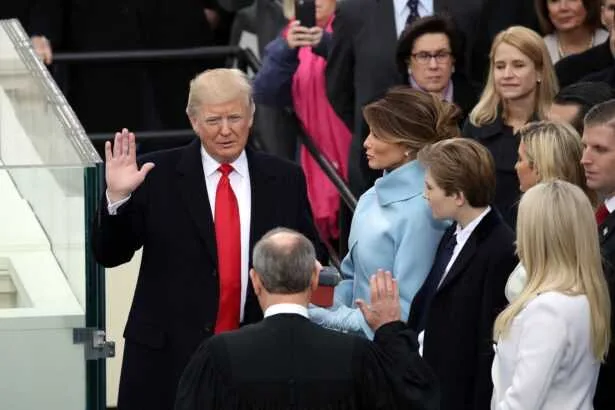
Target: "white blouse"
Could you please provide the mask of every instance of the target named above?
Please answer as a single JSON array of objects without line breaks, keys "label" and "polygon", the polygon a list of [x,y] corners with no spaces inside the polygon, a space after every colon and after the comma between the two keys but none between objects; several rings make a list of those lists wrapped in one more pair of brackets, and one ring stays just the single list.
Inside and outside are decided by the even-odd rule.
[{"label": "white blouse", "polygon": [[491,406],[491,410],[593,410],[593,401],[600,363],[595,359],[592,351],[590,315],[589,304],[586,295],[568,296],[558,292],[546,292],[529,301],[526,306],[514,319],[509,332],[500,339],[495,347],[495,355],[492,368],[492,376],[494,387]]}]

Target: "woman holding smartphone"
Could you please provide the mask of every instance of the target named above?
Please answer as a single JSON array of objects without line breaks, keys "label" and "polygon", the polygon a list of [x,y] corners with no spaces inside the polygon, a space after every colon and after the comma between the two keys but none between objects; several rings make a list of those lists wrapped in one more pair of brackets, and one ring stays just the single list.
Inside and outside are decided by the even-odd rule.
[{"label": "woman holding smartphone", "polygon": [[[331,162],[342,177],[347,178],[347,167],[351,133],[332,108],[326,95],[325,82],[326,58],[332,34],[332,26],[336,4],[336,0],[284,0],[285,16],[291,20],[280,36],[266,46],[262,67],[254,81],[254,97],[255,103],[280,108],[293,108],[301,130],[311,137],[324,156]],[[301,146],[300,161],[306,176],[309,199],[317,228],[324,241],[336,240],[339,236],[338,215],[340,204],[339,193],[305,148]],[[279,138],[296,138],[296,135],[284,135]]]}]

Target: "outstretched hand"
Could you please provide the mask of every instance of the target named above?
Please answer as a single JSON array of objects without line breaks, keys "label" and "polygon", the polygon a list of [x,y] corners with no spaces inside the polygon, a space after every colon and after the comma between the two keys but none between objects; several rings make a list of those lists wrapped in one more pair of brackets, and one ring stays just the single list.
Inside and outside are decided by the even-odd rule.
[{"label": "outstretched hand", "polygon": [[138,168],[136,160],[136,150],[135,135],[124,128],[121,132],[117,132],[114,139],[113,148],[110,141],[105,142],[105,171],[107,190],[107,194],[111,203],[119,201],[128,197],[144,180],[147,174],[155,165],[150,162],[142,165],[141,169]]},{"label": "outstretched hand", "polygon": [[367,323],[374,332],[383,325],[392,322],[400,320],[401,314],[398,285],[396,280],[392,278],[392,274],[388,271],[378,270],[378,272],[370,278],[370,284],[371,296],[370,305],[363,300],[357,298],[356,303],[360,309]]}]

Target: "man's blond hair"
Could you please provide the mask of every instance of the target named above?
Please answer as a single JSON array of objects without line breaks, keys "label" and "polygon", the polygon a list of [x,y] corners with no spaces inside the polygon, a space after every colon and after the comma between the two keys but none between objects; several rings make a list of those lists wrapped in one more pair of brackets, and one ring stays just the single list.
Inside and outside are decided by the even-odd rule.
[{"label": "man's blond hair", "polygon": [[252,99],[252,87],[245,73],[238,69],[221,68],[215,69],[207,70],[197,75],[190,83],[190,87],[187,107],[186,112],[190,118],[197,115],[202,104],[223,104],[241,98],[245,99],[247,107],[253,115],[254,109],[254,105]]}]

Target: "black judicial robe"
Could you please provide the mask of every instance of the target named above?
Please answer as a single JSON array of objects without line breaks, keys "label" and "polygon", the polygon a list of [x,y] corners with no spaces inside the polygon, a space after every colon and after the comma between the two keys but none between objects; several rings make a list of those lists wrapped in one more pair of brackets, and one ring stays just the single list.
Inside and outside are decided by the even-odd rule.
[{"label": "black judicial robe", "polygon": [[262,410],[387,409],[437,409],[439,405],[439,394],[434,374],[417,353],[418,345],[415,333],[402,322],[389,323],[378,329],[373,343],[365,339],[336,332],[319,327],[300,315],[283,313],[266,318],[262,322],[244,327],[237,331],[220,334],[204,342],[195,353],[185,370],[179,384],[175,410]]}]

